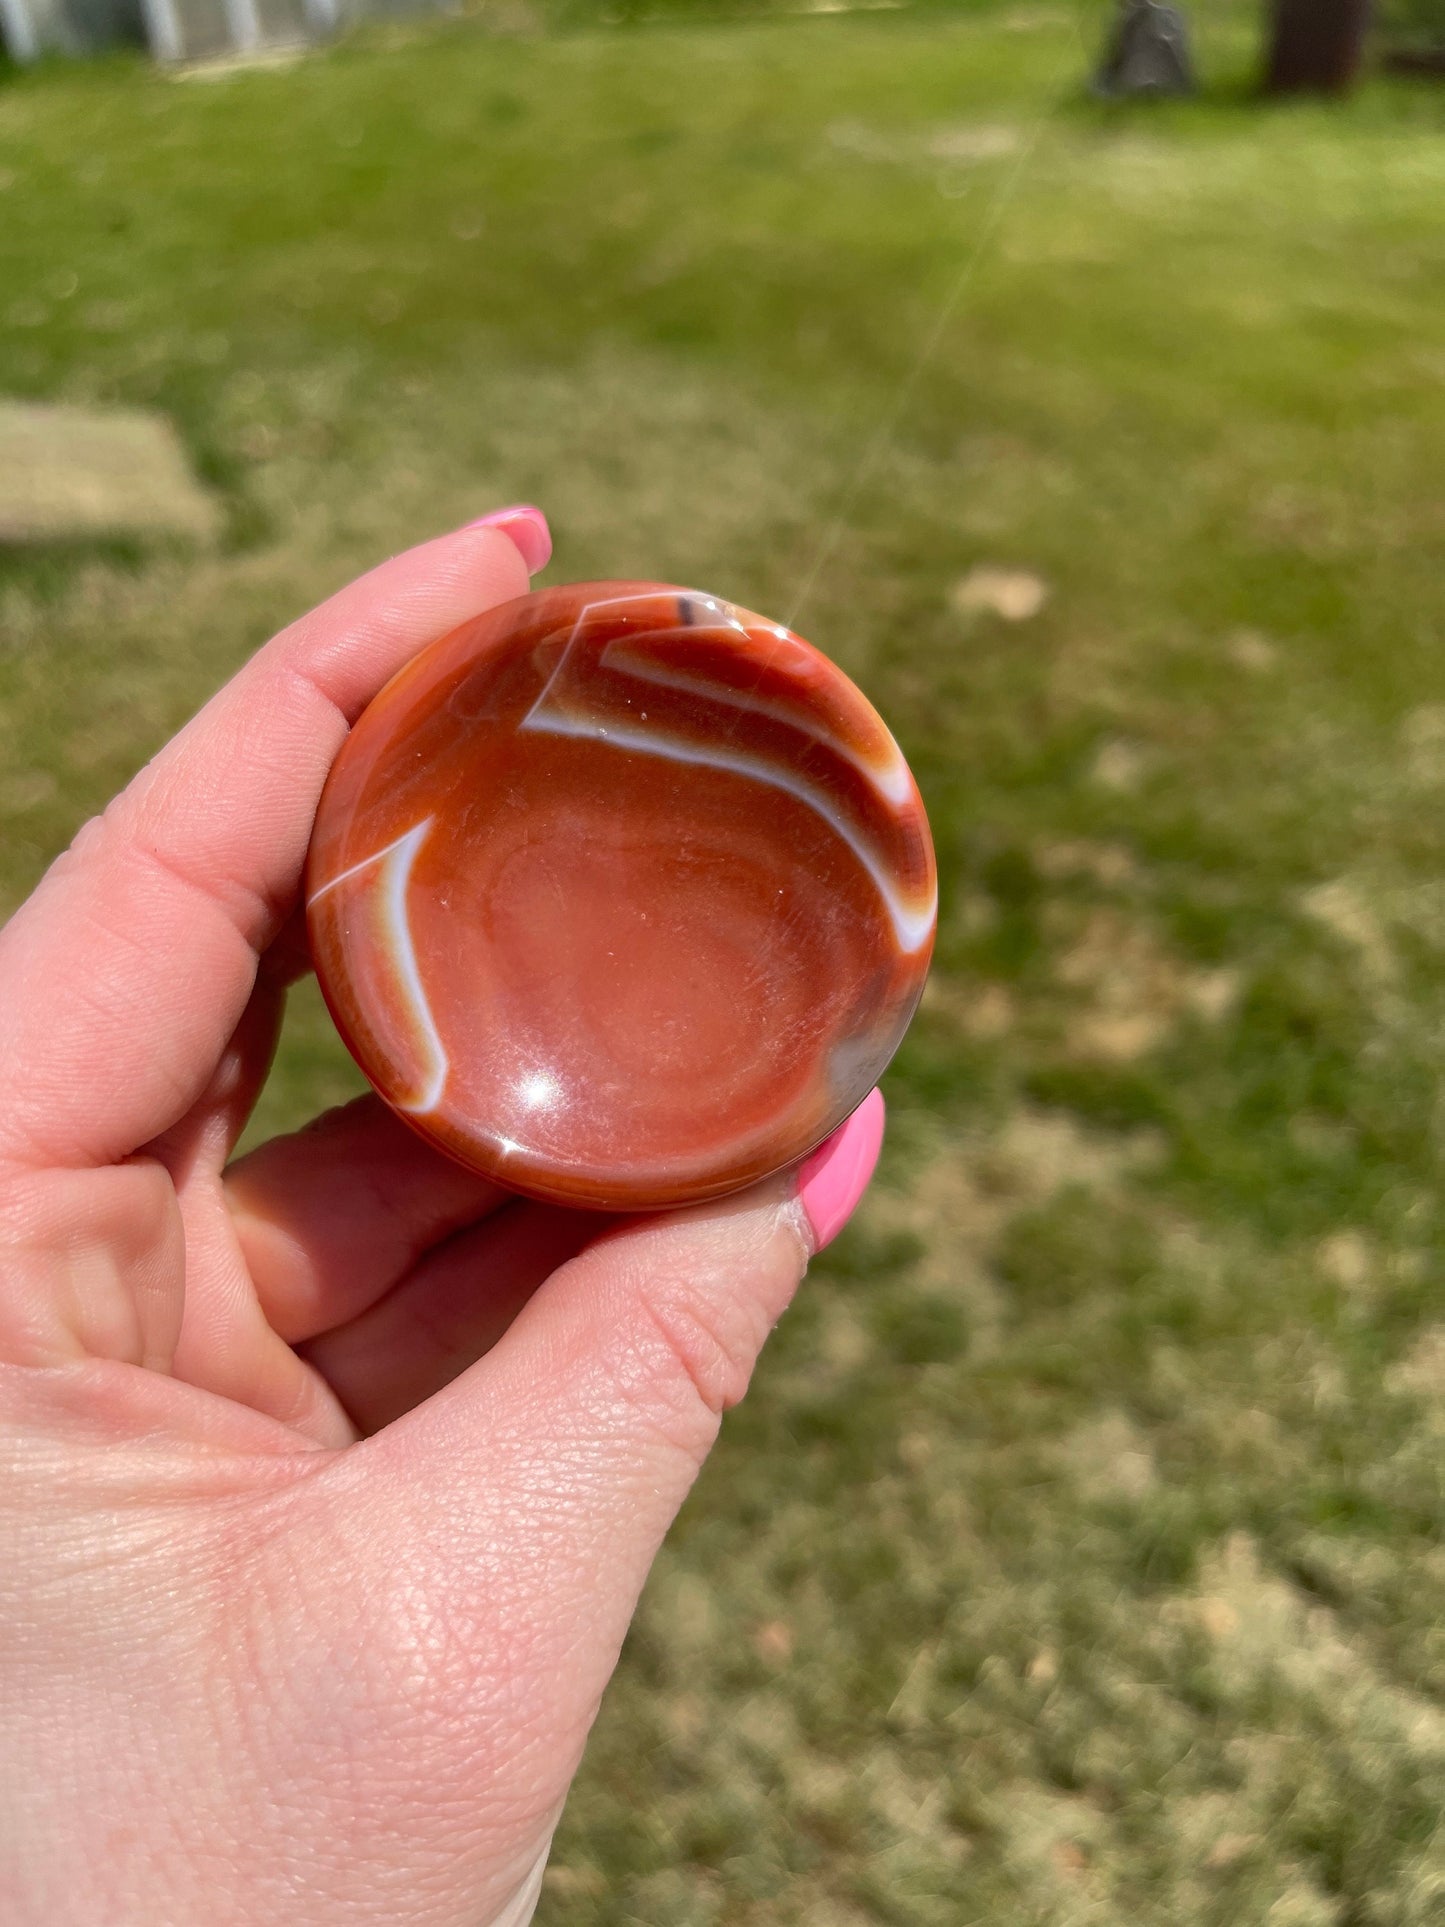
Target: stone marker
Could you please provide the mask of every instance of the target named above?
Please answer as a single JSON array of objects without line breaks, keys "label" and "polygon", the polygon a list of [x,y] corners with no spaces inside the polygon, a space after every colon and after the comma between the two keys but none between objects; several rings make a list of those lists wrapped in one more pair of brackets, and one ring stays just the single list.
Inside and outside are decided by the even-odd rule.
[{"label": "stone marker", "polygon": [[1143,95],[1181,95],[1193,92],[1196,86],[1186,19],[1179,9],[1154,0],[1121,0],[1108,45],[1093,84],[1095,93],[1110,98]]},{"label": "stone marker", "polygon": [[0,400],[0,543],[13,544],[113,536],[178,536],[200,541],[214,538],[220,527],[219,507],[193,477],[179,438],[167,419],[140,411]]}]

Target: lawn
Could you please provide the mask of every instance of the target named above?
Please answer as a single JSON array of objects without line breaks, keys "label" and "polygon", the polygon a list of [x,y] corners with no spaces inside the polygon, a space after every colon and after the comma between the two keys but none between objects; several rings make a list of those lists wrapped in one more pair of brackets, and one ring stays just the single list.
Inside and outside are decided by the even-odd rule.
[{"label": "lawn", "polygon": [[[1441,1156],[1445,1101],[1445,93],[1374,82],[1347,106],[1261,110],[1243,94],[1252,10],[1197,7],[1212,91],[1197,103],[1116,114],[1077,95],[1100,11],[1040,5],[586,30],[489,0],[490,16],[365,38],[288,68],[183,84],[122,61],[0,83],[0,392],[162,408],[223,505],[227,534],[214,550],[74,548],[0,557],[0,893],[13,904],[74,830],[267,632],[381,554],[509,500],[541,501],[558,535],[554,579],[643,574],[689,580],[797,624],[862,680],[901,736],[931,805],[944,890],[937,973],[888,1085],[893,1125],[879,1186],[789,1314],[661,1561],[560,1835],[541,1919],[551,1927],[1238,1927],[1425,1927],[1445,1912],[1445,1566]],[[284,1128],[357,1086],[313,994],[299,993],[260,1124]],[[1039,611],[1012,621],[960,587],[983,568],[1023,574]],[[957,296],[924,369],[917,352]]]}]

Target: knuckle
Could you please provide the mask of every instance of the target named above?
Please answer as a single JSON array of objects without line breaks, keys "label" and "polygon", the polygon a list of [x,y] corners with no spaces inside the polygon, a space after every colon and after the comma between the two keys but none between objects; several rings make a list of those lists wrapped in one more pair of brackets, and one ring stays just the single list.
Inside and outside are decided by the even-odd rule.
[{"label": "knuckle", "polygon": [[631,1405],[641,1421],[699,1464],[715,1440],[722,1415],[742,1399],[767,1336],[786,1306],[806,1264],[806,1252],[789,1219],[770,1206],[707,1219],[682,1218],[633,1235],[617,1267],[608,1278],[608,1307],[595,1328],[607,1333],[602,1361],[614,1395]]},{"label": "knuckle", "polygon": [[674,1441],[699,1454],[708,1450],[723,1414],[742,1400],[765,1334],[745,1303],[718,1301],[694,1285],[674,1282],[666,1289],[655,1288],[640,1295],[634,1397],[647,1404]]}]

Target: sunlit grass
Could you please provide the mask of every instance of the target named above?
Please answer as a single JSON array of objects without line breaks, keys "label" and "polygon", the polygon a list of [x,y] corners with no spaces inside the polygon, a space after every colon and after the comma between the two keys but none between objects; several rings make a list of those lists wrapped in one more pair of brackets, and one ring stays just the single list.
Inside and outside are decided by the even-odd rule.
[{"label": "sunlit grass", "polygon": [[[1078,97],[1099,11],[1043,8],[507,38],[446,24],[203,86],[120,65],[49,73],[0,88],[0,389],[167,410],[228,517],[216,552],[68,550],[0,558],[0,883],[13,901],[75,827],[269,630],[380,554],[509,499],[542,501],[559,537],[554,576],[665,575],[786,613],[965,260],[993,234],[798,618],[865,683],[903,737],[931,803],[945,884],[938,976],[889,1084],[894,1126],[878,1194],[790,1314],[664,1558],[560,1838],[547,1918],[602,1927],[859,1927],[866,1922],[1424,1927],[1440,1908],[1444,1563],[1439,1543],[1445,1348],[1440,1312],[1445,550],[1445,113],[1437,93],[1373,85],[1345,109],[1258,110],[1244,96],[1252,23],[1239,9],[1203,20],[1209,97],[1149,113],[1111,114]],[[354,1074],[307,997],[264,1108],[274,1128],[349,1090]],[[1039,577],[1048,598],[1023,622],[960,606],[958,584],[981,566]]]}]

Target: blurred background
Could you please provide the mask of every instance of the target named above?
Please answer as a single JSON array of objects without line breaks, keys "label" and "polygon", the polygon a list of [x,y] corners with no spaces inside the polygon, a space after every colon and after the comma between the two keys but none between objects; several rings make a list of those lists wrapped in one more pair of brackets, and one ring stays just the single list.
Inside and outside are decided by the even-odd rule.
[{"label": "blurred background", "polygon": [[[937,971],[888,1086],[893,1121],[880,1184],[788,1317],[660,1563],[560,1834],[540,1919],[557,1927],[963,1927],[963,1923],[1417,1927],[1445,1918],[1445,1592],[1441,1142],[1445,1129],[1445,98],[1440,0],[1390,0],[1359,50],[1360,8],[1285,0],[1280,36],[1255,0],[1186,4],[1192,96],[1136,99],[1112,4],[511,0],[369,22],[303,52],[338,16],[220,13],[217,63],[45,52],[154,35],[154,11],[68,13],[0,0],[11,65],[0,69],[0,894],[12,908],[75,829],[267,634],[385,553],[517,499],[542,503],[558,538],[551,579],[659,575],[789,618],[861,680],[903,740],[931,806],[944,889]],[[289,1127],[359,1086],[312,990],[299,991],[256,1131]]]}]

